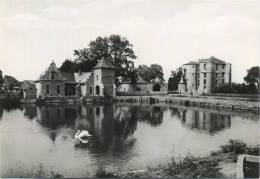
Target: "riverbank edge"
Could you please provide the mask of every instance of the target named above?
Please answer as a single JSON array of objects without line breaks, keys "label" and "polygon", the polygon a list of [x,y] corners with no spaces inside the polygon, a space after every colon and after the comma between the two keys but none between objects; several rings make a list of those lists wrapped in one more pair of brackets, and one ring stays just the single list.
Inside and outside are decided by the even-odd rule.
[{"label": "riverbank edge", "polygon": [[103,103],[108,103],[106,102],[113,103],[113,102],[120,103],[125,103],[148,104],[175,104],[190,107],[188,106],[204,108],[223,109],[232,111],[243,112],[249,112],[259,114],[260,112],[260,102],[253,101],[249,101],[248,98],[239,98],[239,99],[232,97],[205,96],[185,96],[163,95],[152,95],[150,96],[117,96],[112,100],[105,100],[98,98],[94,98],[90,101],[83,98],[58,98],[45,100],[29,99],[25,99],[17,100],[19,99],[11,100],[5,99],[4,102],[13,101],[17,101],[23,104],[40,104],[63,103],[96,103],[94,102]]},{"label": "riverbank edge", "polygon": [[205,108],[223,109],[227,109],[233,111],[243,112],[244,111],[251,112],[259,114],[260,112],[260,102],[253,102],[244,100],[240,100],[229,98],[220,98],[216,97],[200,96],[196,97],[192,96],[188,97],[189,96],[177,96],[165,95],[161,96],[157,95],[158,96],[117,96],[115,100],[116,102],[125,103],[143,103],[154,104],[159,103],[172,104],[176,104],[185,106],[189,106]]}]

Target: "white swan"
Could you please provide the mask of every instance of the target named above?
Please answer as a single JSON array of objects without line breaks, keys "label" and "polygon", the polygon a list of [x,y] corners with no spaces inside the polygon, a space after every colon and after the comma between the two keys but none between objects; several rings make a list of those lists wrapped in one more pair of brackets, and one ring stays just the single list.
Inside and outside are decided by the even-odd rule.
[{"label": "white swan", "polygon": [[80,131],[81,130],[77,130],[77,133],[75,135],[75,139],[79,139],[79,140],[83,138],[90,137],[93,135],[90,135],[88,131],[84,130]]}]

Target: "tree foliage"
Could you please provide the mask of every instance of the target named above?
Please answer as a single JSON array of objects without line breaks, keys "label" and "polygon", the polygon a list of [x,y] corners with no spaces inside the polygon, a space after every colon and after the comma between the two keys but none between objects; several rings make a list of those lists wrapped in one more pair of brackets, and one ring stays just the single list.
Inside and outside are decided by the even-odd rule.
[{"label": "tree foliage", "polygon": [[162,81],[164,81],[163,75],[164,77],[163,68],[158,64],[151,64],[150,67],[146,65],[142,64],[144,65],[139,65],[137,69],[138,74],[145,80],[148,82],[150,82],[156,78],[157,77]]},{"label": "tree foliage", "polygon": [[177,68],[176,70],[171,71],[171,75],[168,81],[168,89],[169,91],[173,91],[178,90],[178,84],[181,78],[182,74],[182,70],[181,68]]},{"label": "tree foliage", "polygon": [[254,94],[259,92],[254,85],[248,84],[250,85],[246,85],[245,83],[242,84],[233,83],[229,84],[225,84],[218,86],[213,89],[213,92],[218,93],[229,93],[246,94]]},{"label": "tree foliage", "polygon": [[69,59],[66,59],[63,63],[59,69],[61,72],[74,72],[78,71],[78,67],[76,63]]},{"label": "tree foliage", "polygon": [[247,74],[244,78],[245,82],[246,82],[251,85],[254,86],[256,86],[257,89],[259,89],[260,79],[260,68],[259,66],[255,66],[247,70]]},{"label": "tree foliage", "polygon": [[119,84],[119,76],[123,81],[135,76],[135,71],[133,59],[136,59],[136,56],[132,48],[133,47],[127,39],[118,35],[111,35],[108,37],[97,37],[96,40],[90,42],[88,48],[74,50],[75,61],[78,65],[81,71],[91,71],[96,64],[97,64],[100,59],[105,58],[110,60],[115,67],[115,74],[117,79],[116,83]]}]

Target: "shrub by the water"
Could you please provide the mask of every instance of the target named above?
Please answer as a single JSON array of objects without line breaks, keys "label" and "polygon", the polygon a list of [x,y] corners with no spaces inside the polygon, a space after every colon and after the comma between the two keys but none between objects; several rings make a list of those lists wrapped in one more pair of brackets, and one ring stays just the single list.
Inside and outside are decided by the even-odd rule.
[{"label": "shrub by the water", "polygon": [[[240,140],[236,140],[230,139],[227,144],[220,146],[221,152],[223,153],[227,153],[231,152],[237,155],[242,154],[257,155],[258,155],[258,157],[260,152],[258,147],[252,147],[247,145],[247,144]],[[214,155],[214,154],[215,153],[211,154]]]},{"label": "shrub by the water", "polygon": [[205,177],[222,177],[222,176],[217,167],[218,163],[217,161],[207,160],[206,160],[192,156],[194,155],[188,154],[186,157],[182,158],[177,161],[174,159],[172,159],[172,160],[164,170],[168,176],[177,177],[186,177],[190,178]]}]

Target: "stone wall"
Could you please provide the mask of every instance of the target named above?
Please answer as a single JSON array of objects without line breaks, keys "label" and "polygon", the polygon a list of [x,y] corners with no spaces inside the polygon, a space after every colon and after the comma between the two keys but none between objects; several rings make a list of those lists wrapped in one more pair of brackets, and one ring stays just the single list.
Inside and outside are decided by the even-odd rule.
[{"label": "stone wall", "polygon": [[114,69],[102,69],[101,74],[101,82],[103,83],[104,89],[104,96],[106,96],[113,97],[115,92],[113,91],[115,91],[114,87],[115,81],[115,73]]},{"label": "stone wall", "polygon": [[[41,81],[41,91],[40,96],[44,97],[55,96],[64,97],[65,95],[65,83],[60,81],[52,80],[54,81]],[[49,85],[49,92],[47,95],[47,85]],[[59,85],[60,91],[59,89],[59,94],[57,93],[57,89]]]}]

